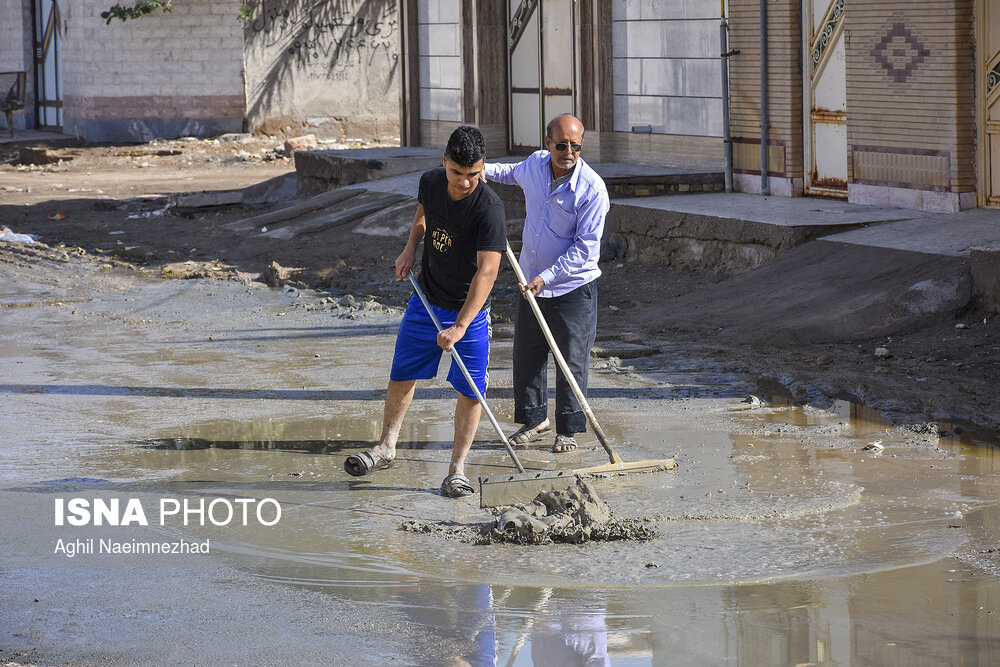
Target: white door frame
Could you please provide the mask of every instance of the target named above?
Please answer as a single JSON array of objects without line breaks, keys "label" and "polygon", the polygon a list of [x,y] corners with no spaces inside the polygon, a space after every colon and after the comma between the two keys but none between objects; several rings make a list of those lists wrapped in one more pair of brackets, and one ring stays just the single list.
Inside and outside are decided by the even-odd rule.
[{"label": "white door frame", "polygon": [[[575,0],[508,0],[507,49],[509,139],[508,148],[512,153],[527,152],[543,148],[544,128],[549,119],[546,115],[555,115],[554,111],[576,113],[579,84],[577,9]],[[571,69],[568,80],[558,82],[565,85],[557,87],[551,85],[553,74],[546,69],[546,47],[554,37],[546,33],[546,29],[555,30],[570,29],[571,53],[559,56],[568,59]],[[514,86],[514,50],[523,37],[535,41],[537,52],[537,62],[531,63],[532,68],[537,67],[537,86]],[[515,95],[521,96],[534,95],[537,102],[537,132],[527,131],[516,123]],[[568,16],[562,16],[555,5],[560,1],[569,6]],[[519,72],[525,71],[526,63],[519,63]]]},{"label": "white door frame", "polygon": [[975,8],[975,29],[976,39],[975,68],[977,99],[976,105],[977,129],[976,135],[977,165],[977,205],[983,207],[1000,208],[1000,188],[993,193],[994,170],[1000,169],[1000,164],[994,164],[991,154],[992,150],[991,134],[1000,143],[1000,121],[989,122],[985,119],[991,99],[1000,113],[1000,47],[1000,43],[988,45],[989,25],[991,21],[1000,22],[1000,0],[977,0]]},{"label": "white door frame", "polygon": [[[848,153],[846,135],[847,109],[827,109],[813,111],[815,98],[814,80],[821,75],[828,64],[835,49],[843,48],[845,0],[828,0],[823,19],[814,37],[814,0],[802,0],[803,84],[803,182],[805,194],[847,198],[847,166]],[[833,132],[843,132],[843,171],[835,178],[823,178],[817,167],[817,155],[815,147],[817,126],[831,128]],[[840,156],[833,156],[838,162]]]}]

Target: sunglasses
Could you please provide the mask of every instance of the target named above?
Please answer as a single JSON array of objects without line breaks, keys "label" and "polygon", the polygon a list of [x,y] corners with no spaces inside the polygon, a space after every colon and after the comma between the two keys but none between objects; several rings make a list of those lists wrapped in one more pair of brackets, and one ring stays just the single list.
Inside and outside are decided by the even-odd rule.
[{"label": "sunglasses", "polygon": [[559,151],[565,151],[567,147],[571,148],[573,152],[578,152],[582,149],[582,145],[577,143],[562,142],[554,143],[554,148]]}]

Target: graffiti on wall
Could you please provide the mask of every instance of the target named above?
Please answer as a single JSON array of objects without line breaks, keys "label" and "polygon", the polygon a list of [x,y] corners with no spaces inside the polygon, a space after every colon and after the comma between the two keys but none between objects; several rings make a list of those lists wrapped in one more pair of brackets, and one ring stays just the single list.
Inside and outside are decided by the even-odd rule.
[{"label": "graffiti on wall", "polygon": [[252,125],[270,117],[333,116],[358,119],[384,127],[398,122],[398,108],[401,30],[398,0],[262,0],[244,25],[248,110]]},{"label": "graffiti on wall", "polygon": [[322,0],[304,6],[286,2],[262,3],[261,11],[250,23],[249,29],[261,37],[260,47],[267,50],[280,48],[297,68],[313,70],[309,74],[319,77],[344,79],[348,69],[360,65],[375,66],[377,58],[392,68],[399,60],[398,42],[399,20],[395,1],[354,3]]}]

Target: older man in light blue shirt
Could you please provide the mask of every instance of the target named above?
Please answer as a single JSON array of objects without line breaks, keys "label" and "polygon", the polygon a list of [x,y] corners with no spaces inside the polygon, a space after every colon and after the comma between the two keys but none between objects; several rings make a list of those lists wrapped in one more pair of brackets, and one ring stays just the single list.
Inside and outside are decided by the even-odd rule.
[{"label": "older man in light blue shirt", "polygon": [[[537,151],[518,164],[486,164],[484,174],[488,180],[521,187],[525,195],[526,215],[519,263],[529,283],[521,288],[534,294],[557,343],[581,389],[586,395],[590,352],[596,337],[597,305],[596,279],[601,273],[598,264],[606,214],[610,205],[604,181],[581,157],[584,130],[581,121],[568,113],[550,121],[545,138],[546,150]],[[525,300],[519,300],[515,312],[514,365],[515,420],[523,426],[510,437],[511,444],[523,444],[550,427],[547,411],[547,379],[548,345]],[[553,451],[559,453],[577,449],[574,434],[586,431],[587,418],[562,374],[557,368],[556,389],[556,436]]]}]

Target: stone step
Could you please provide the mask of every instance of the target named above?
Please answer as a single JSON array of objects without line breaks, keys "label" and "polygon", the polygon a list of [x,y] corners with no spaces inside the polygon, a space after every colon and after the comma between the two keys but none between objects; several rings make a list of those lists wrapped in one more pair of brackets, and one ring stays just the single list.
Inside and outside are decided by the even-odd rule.
[{"label": "stone step", "polygon": [[293,239],[304,234],[319,232],[348,223],[391,206],[409,198],[402,195],[355,190],[357,194],[344,203],[333,208],[329,207],[318,215],[298,219],[286,225],[260,233],[264,237],[285,240]]},{"label": "stone step", "polygon": [[286,207],[227,224],[226,228],[237,232],[257,229],[295,218],[316,210],[325,208],[343,202],[360,194],[363,190],[341,189],[324,192]]}]

